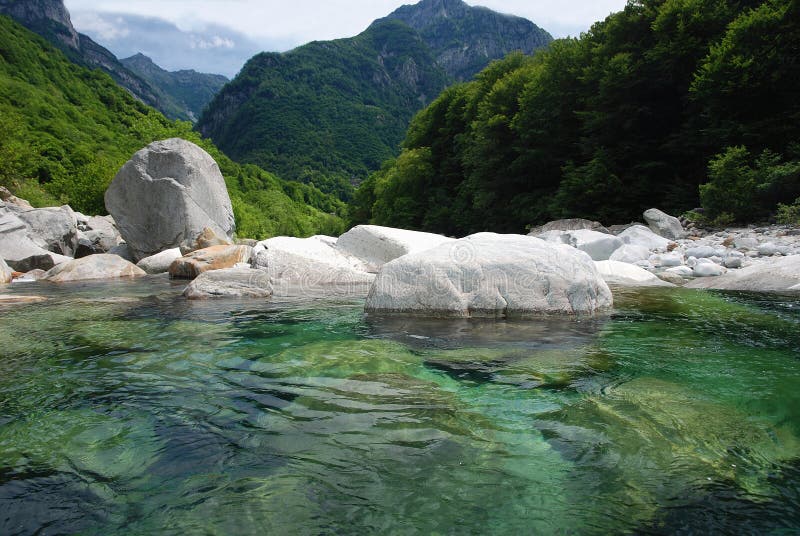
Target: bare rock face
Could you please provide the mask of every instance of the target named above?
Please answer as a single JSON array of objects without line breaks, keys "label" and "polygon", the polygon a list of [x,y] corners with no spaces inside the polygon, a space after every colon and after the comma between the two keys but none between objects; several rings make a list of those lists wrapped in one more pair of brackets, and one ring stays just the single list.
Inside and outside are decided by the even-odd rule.
[{"label": "bare rock face", "polygon": [[560,314],[572,315],[589,314],[610,308],[613,302],[611,293],[588,254],[566,245],[549,243],[535,237],[482,233],[459,240],[442,244],[432,249],[406,255],[384,265],[373,284],[365,304],[368,313],[397,313],[441,317],[497,317]]},{"label": "bare rock face", "polygon": [[0,259],[0,284],[7,284],[11,282],[13,278],[13,271],[5,262],[1,257]]},{"label": "bare rock face", "polygon": [[174,261],[169,269],[170,277],[177,279],[194,279],[204,272],[232,268],[239,264],[249,264],[253,250],[250,246],[231,246],[219,245],[195,251]]},{"label": "bare rock face", "polygon": [[231,241],[235,226],[232,205],[219,167],[210,155],[197,145],[181,139],[175,138],[154,143],[137,153],[121,169],[105,194],[106,207],[114,218],[121,234],[137,261],[175,247],[191,249],[199,237],[208,230],[217,236]]},{"label": "bare rock face", "polygon": [[42,239],[33,240],[35,237],[31,229],[18,215],[18,206],[14,209],[0,201],[0,255],[11,268],[20,272],[25,272],[38,268],[46,270],[69,259],[68,257],[47,250],[42,247],[45,243]]},{"label": "bare rock face", "polygon": [[107,279],[117,279],[144,276],[145,272],[131,263],[116,255],[104,254],[99,254],[69,261],[57,266],[46,273],[42,279],[47,281],[60,283],[64,282]]}]

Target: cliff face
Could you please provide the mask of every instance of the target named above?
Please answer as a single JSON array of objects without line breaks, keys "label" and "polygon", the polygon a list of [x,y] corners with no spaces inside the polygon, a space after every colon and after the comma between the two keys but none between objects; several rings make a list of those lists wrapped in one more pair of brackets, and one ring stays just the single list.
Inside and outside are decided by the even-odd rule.
[{"label": "cliff face", "polygon": [[469,79],[482,69],[492,60],[501,58],[513,51],[521,51],[529,54],[540,48],[547,46],[552,40],[550,34],[524,18],[498,13],[486,8],[469,6],[461,0],[425,0],[415,5],[402,6],[386,18],[402,21],[417,31],[433,52],[439,65],[453,78],[460,81]]},{"label": "cliff face", "polygon": [[42,34],[47,33],[54,37],[63,45],[75,50],[80,49],[80,42],[78,34],[72,25],[69,13],[61,0],[0,0],[0,13],[8,15],[36,33]]}]

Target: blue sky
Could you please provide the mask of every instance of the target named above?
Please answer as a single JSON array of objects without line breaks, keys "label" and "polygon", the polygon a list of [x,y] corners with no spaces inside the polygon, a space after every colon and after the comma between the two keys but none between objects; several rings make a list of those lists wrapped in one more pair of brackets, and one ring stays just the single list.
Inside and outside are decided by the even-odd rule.
[{"label": "blue sky", "polygon": [[[190,68],[232,76],[250,56],[261,50],[284,51],[313,40],[324,40],[357,35],[374,20],[388,14],[401,5],[414,2],[399,0],[65,0],[77,29],[89,35],[122,58],[141,51],[168,69]],[[528,18],[557,37],[576,36],[590,27],[592,23],[625,6],[626,0],[467,0],[468,4],[485,6],[495,10]]]}]

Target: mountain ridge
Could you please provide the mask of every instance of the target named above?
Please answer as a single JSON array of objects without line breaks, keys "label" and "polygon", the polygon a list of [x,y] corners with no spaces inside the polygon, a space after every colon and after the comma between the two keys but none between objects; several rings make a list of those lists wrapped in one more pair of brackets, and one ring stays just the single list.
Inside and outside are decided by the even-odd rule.
[{"label": "mountain ridge", "polygon": [[[217,94],[199,120],[197,128],[236,160],[259,165],[289,179],[310,183],[346,199],[352,194],[353,186],[397,153],[410,119],[450,84],[476,73],[491,61],[517,49],[529,53],[549,43],[553,38],[530,21],[467,5],[460,0],[425,0],[415,6],[406,6],[374,22],[358,36],[330,41],[315,41],[283,53],[262,53],[251,58],[239,74]],[[446,16],[430,19],[428,25],[419,21],[443,11]],[[441,41],[434,40],[433,34],[442,30]],[[512,37],[500,39],[495,37],[504,31]],[[455,42],[463,53],[457,53],[449,41]]]},{"label": "mountain ridge", "polygon": [[202,106],[193,109],[183,104],[181,96],[171,94],[167,87],[160,87],[127,66],[110,51],[84,34],[77,32],[72,23],[70,15],[62,0],[0,0],[0,14],[8,15],[28,29],[43,37],[65,53],[70,60],[79,65],[92,69],[99,68],[111,76],[117,83],[142,102],[157,109],[170,118],[194,121],[210,98],[205,101]]}]

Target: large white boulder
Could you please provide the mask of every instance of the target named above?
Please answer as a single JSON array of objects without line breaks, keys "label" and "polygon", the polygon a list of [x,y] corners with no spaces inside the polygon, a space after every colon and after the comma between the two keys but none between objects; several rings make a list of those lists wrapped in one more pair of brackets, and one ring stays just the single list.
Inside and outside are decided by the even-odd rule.
[{"label": "large white boulder", "polygon": [[760,263],[745,267],[739,270],[732,270],[718,277],[709,277],[693,281],[688,286],[694,288],[709,288],[727,290],[764,292],[782,292],[795,289],[800,283],[800,255],[772,258]]},{"label": "large white boulder", "polygon": [[652,251],[661,250],[665,250],[670,244],[669,240],[655,233],[650,229],[641,225],[633,225],[621,232],[618,236],[624,243],[632,245],[644,247]]},{"label": "large white boulder", "polygon": [[374,273],[370,273],[366,264],[359,259],[347,255],[341,250],[335,247],[336,238],[315,236],[308,238],[277,237],[260,242],[255,246],[253,254],[253,267],[266,272],[271,279],[277,295],[289,295],[308,289],[317,289],[332,288],[337,293],[360,293],[364,296],[375,277]]},{"label": "large white boulder", "polygon": [[198,300],[214,298],[269,298],[272,294],[272,289],[269,277],[264,271],[251,269],[252,268],[234,268],[204,272],[194,279],[184,291],[184,296],[191,300]]},{"label": "large white boulder", "polygon": [[106,207],[114,218],[121,234],[137,260],[174,248],[191,245],[207,229],[212,230],[216,235],[231,238],[235,229],[232,207],[222,174],[213,158],[199,146],[184,140],[176,138],[153,143],[135,154],[120,170],[105,194]]},{"label": "large white boulder", "polygon": [[89,256],[79,259],[71,260],[53,268],[43,276],[42,280],[53,282],[64,282],[107,279],[114,279],[144,276],[145,272],[133,264],[116,255],[103,254]]},{"label": "large white boulder", "polygon": [[663,212],[663,211],[654,208],[646,211],[643,216],[650,228],[659,235],[668,239],[674,240],[684,238],[686,233],[682,225],[678,219]]},{"label": "large white boulder", "polygon": [[427,316],[462,317],[481,316],[498,317],[522,315],[559,314],[589,314],[612,307],[611,292],[588,255],[569,246],[548,243],[535,237],[481,233],[463,239],[442,244],[426,251],[406,255],[384,265],[373,284],[366,302],[366,311],[373,313],[406,313]]},{"label": "large white boulder", "polygon": [[600,261],[595,263],[600,274],[607,283],[612,286],[627,287],[673,287],[674,285],[662,280],[652,273],[635,265],[611,260],[606,261]]},{"label": "large white boulder", "polygon": [[600,222],[578,218],[564,219],[551,221],[543,225],[531,228],[528,236],[537,236],[544,232],[553,231],[591,230],[605,233],[610,233]]},{"label": "large white boulder", "polygon": [[453,242],[455,240],[440,235],[372,225],[362,225],[353,228],[339,238],[335,248],[345,255],[355,257],[363,261],[369,271],[376,272],[386,263],[410,253],[415,253],[433,248],[445,243]]}]

